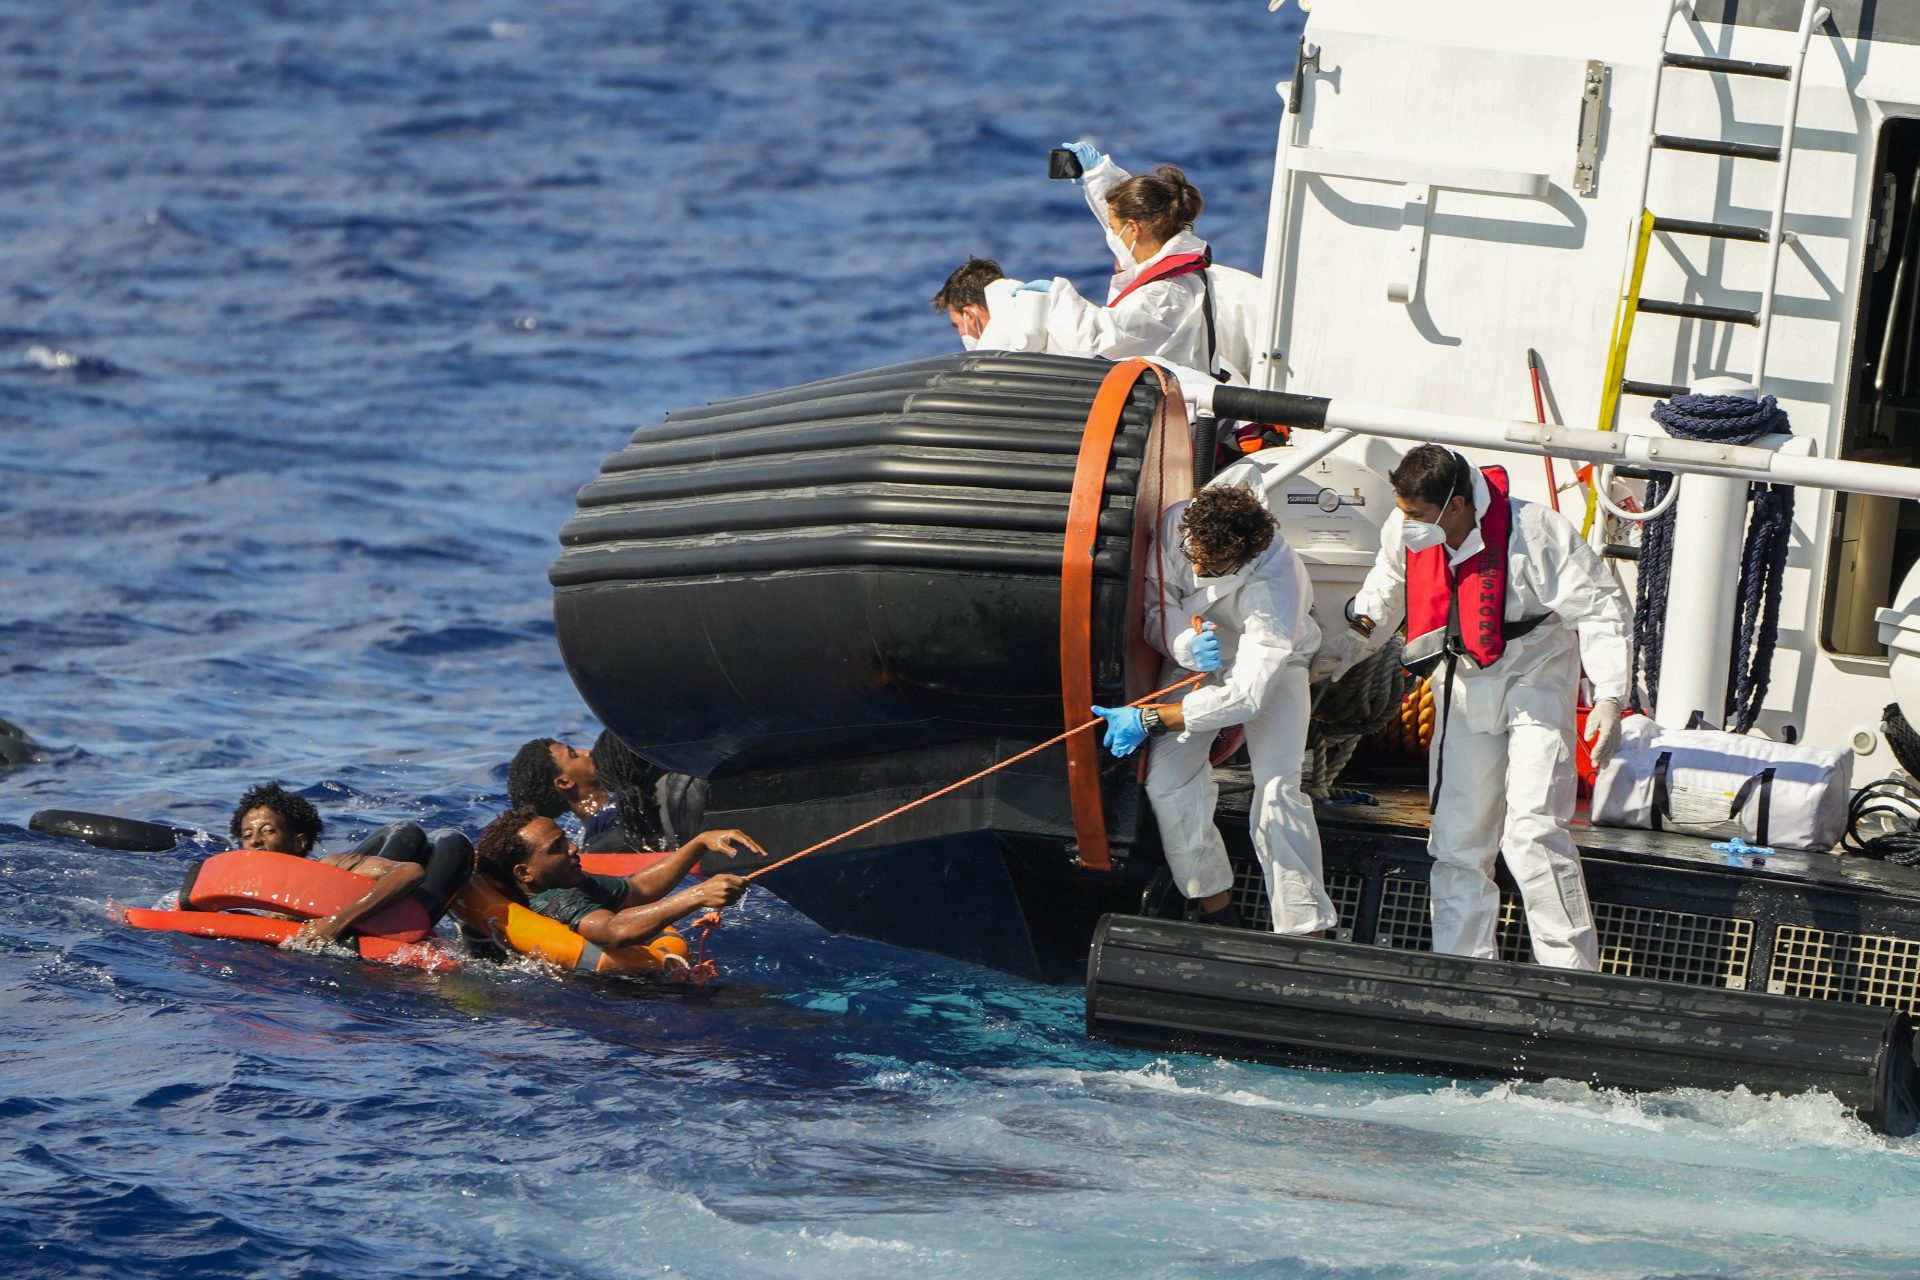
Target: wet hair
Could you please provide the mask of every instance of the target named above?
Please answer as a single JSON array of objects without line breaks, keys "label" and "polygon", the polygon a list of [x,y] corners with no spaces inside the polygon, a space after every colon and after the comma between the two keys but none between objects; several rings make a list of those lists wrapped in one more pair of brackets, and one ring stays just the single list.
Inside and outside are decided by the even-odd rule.
[{"label": "wet hair", "polygon": [[1191,501],[1181,516],[1179,527],[1191,547],[1233,562],[1236,567],[1249,561],[1267,549],[1274,537],[1277,525],[1271,512],[1260,498],[1249,490],[1236,486],[1206,486]]},{"label": "wet hair", "polygon": [[666,771],[632,751],[609,730],[604,728],[591,749],[597,777],[612,798],[618,824],[624,840],[623,848],[637,851],[671,849],[663,824],[658,786]]},{"label": "wet hair", "polygon": [[509,802],[516,807],[531,807],[540,817],[557,818],[569,810],[570,805],[554,784],[560,775],[560,768],[553,758],[552,749],[558,742],[552,738],[535,738],[520,747],[510,763],[508,774]]},{"label": "wet hair", "polygon": [[323,822],[314,806],[305,798],[285,790],[275,781],[256,786],[241,797],[230,821],[230,836],[237,844],[241,839],[244,819],[253,809],[264,808],[275,814],[295,836],[305,836],[310,850],[318,840],[323,830]]},{"label": "wet hair", "polygon": [[526,805],[516,805],[498,816],[484,828],[475,844],[476,867],[498,888],[515,899],[523,899],[524,895],[513,870],[528,860],[535,852],[520,835],[521,829],[541,817],[550,817]]},{"label": "wet hair", "polygon": [[1163,241],[1179,231],[1190,230],[1204,208],[1204,199],[1179,168],[1162,164],[1150,173],[1131,177],[1115,186],[1106,196],[1108,207],[1121,221],[1137,221],[1151,237]]},{"label": "wet hair", "polygon": [[1005,276],[997,260],[970,256],[962,265],[954,270],[932,300],[932,308],[941,312],[961,309],[969,305],[985,305],[984,286]]},{"label": "wet hair", "polygon": [[1396,496],[1438,507],[1449,501],[1450,496],[1463,496],[1472,503],[1471,467],[1462,456],[1439,444],[1425,444],[1410,450],[1389,474],[1389,479]]}]

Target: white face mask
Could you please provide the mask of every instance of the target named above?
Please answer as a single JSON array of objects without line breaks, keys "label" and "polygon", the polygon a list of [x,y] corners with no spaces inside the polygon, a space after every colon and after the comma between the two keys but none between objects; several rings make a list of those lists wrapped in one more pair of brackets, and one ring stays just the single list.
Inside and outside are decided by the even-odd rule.
[{"label": "white face mask", "polygon": [[[1438,525],[1403,517],[1402,540],[1408,551],[1415,552],[1427,549],[1442,543],[1446,536],[1444,530]],[[1438,510],[1444,513],[1453,496],[1453,486],[1439,505]]]},{"label": "white face mask", "polygon": [[1404,518],[1401,534],[1404,547],[1411,552],[1418,552],[1441,544],[1445,539],[1445,532],[1437,525]]},{"label": "white face mask", "polygon": [[1127,244],[1123,237],[1109,227],[1105,234],[1106,243],[1115,256],[1117,264],[1117,271],[1129,270],[1138,265],[1134,257],[1134,246]]},{"label": "white face mask", "polygon": [[962,334],[960,340],[964,349],[968,351],[973,351],[979,348],[979,338]]}]

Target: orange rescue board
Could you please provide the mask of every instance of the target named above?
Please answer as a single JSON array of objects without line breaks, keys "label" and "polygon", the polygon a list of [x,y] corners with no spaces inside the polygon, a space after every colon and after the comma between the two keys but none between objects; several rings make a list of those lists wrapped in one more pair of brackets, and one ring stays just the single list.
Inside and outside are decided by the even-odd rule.
[{"label": "orange rescue board", "polygon": [[[204,911],[172,911],[126,908],[123,917],[126,923],[137,928],[199,936],[263,942],[278,945],[290,939],[303,927],[301,922],[249,915],[216,913]],[[460,962],[430,941],[405,943],[382,937],[350,938],[364,960],[423,969],[432,972],[447,972],[460,968]]]},{"label": "orange rescue board", "polygon": [[[181,907],[206,912],[250,909],[283,911],[305,920],[326,917],[364,896],[374,881],[345,870],[300,857],[268,851],[238,850],[215,855],[202,861],[182,892]],[[410,897],[387,905],[355,926],[352,932],[403,942],[415,942],[430,936],[433,926],[423,905]]]},{"label": "orange rescue board", "polygon": [[583,870],[591,873],[623,877],[647,870],[674,856],[674,851],[664,852],[640,852],[582,853],[580,859]]}]

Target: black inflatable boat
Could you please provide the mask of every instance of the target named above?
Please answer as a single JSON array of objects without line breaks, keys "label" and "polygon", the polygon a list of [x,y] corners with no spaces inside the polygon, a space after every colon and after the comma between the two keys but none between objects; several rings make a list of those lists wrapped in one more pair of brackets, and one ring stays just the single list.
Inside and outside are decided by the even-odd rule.
[{"label": "black inflatable boat", "polygon": [[[936,358],[687,410],[639,430],[582,491],[551,574],[560,651],[592,711],[631,749],[665,768],[710,779],[706,824],[742,826],[777,852],[794,852],[1060,732],[1072,708],[1151,691],[1158,663],[1139,640],[1138,553],[1162,505],[1191,491],[1191,447],[1184,414],[1150,369],[1089,360],[1000,353]],[[1092,734],[769,877],[766,885],[827,927],[1052,980],[1076,971],[1101,913],[1135,908],[1158,853],[1137,854],[1144,810],[1136,761],[1109,761]]]},{"label": "black inflatable boat", "polygon": [[[1139,573],[1153,516],[1190,491],[1194,469],[1184,415],[1151,371],[1103,362],[998,353],[939,358],[704,406],[639,430],[582,491],[552,574],[560,649],[585,701],[628,747],[660,766],[708,780],[706,824],[743,826],[780,856],[842,832],[1081,722],[1089,704],[1145,694],[1160,672],[1139,638]],[[1176,913],[1134,760],[1109,760],[1088,735],[771,874],[764,883],[827,928],[1052,980],[1079,973],[1100,928],[1088,973],[1089,1030],[1135,1043],[1329,1065],[1395,1066],[1455,1075],[1563,1075],[1632,1088],[1683,1084],[1832,1089],[1879,1127],[1906,1132],[1915,1122],[1911,1013],[1920,1012],[1920,871],[1809,854],[1733,869],[1698,840],[1657,833],[1580,832],[1606,973],[1591,978],[1535,968],[1510,884],[1497,961],[1466,961],[1429,954],[1423,792],[1399,807],[1322,812],[1327,886],[1342,914],[1339,946],[1151,922]],[[1218,820],[1236,866],[1241,913],[1263,928],[1267,903],[1246,828],[1245,789],[1227,778]]]}]

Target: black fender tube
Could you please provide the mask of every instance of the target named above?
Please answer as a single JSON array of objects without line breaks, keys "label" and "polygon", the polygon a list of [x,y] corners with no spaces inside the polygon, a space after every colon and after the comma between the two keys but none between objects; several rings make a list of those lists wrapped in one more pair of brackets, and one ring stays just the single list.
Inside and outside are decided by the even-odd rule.
[{"label": "black fender tube", "polygon": [[1223,385],[1213,390],[1212,411],[1222,420],[1231,419],[1252,422],[1262,422],[1293,427],[1324,428],[1331,401],[1326,398],[1295,393],[1262,390],[1253,388]]},{"label": "black fender tube", "polygon": [[79,840],[97,847],[132,852],[159,852],[173,849],[181,836],[194,834],[190,831],[162,824],[114,816],[76,811],[48,809],[35,812],[29,820],[29,829],[46,834]]},{"label": "black fender tube", "polygon": [[1132,917],[1107,916],[1100,922],[1089,957],[1086,1006],[1088,1034],[1147,1048],[1215,1052],[1269,1062],[1487,1078],[1568,1079],[1628,1090],[1747,1087],[1760,1093],[1830,1092],[1876,1130],[1900,1136],[1914,1132],[1917,1118],[1913,1030],[1904,1010],[1707,987]]}]

